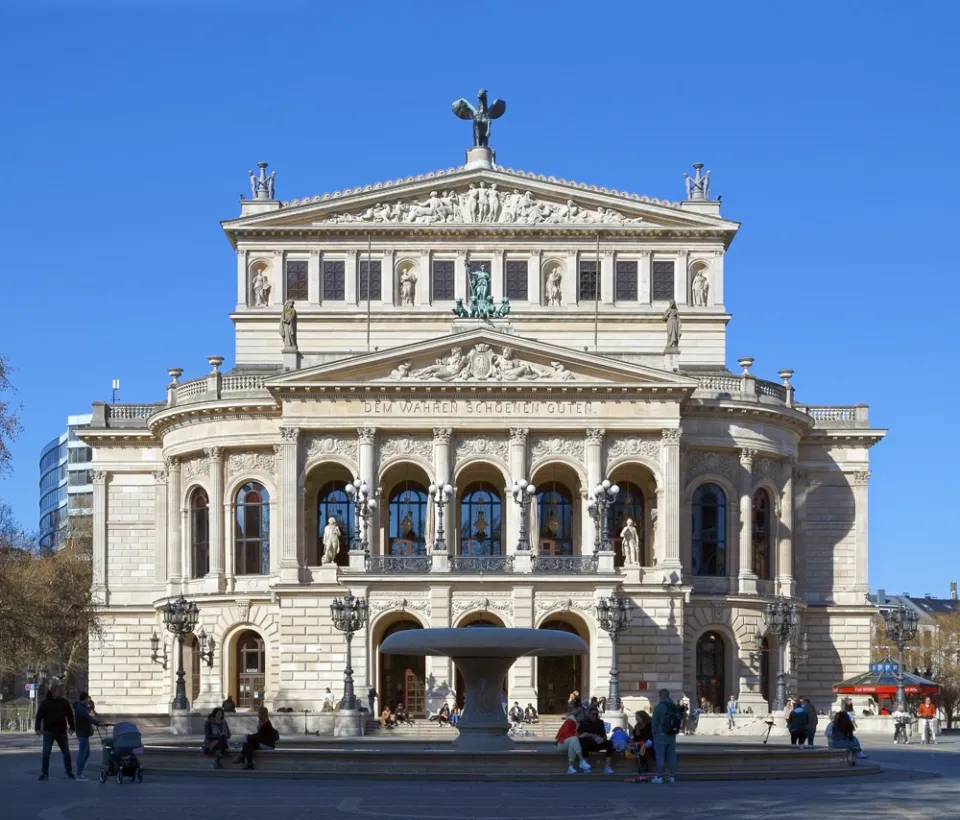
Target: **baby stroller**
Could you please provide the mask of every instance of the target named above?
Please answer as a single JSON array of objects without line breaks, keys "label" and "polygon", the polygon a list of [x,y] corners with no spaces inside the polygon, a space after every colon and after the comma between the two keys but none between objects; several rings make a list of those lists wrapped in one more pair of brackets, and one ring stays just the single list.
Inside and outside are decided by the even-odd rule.
[{"label": "baby stroller", "polygon": [[100,774],[100,783],[106,783],[108,777],[116,775],[118,785],[123,782],[125,776],[142,784],[142,769],[137,755],[143,753],[142,740],[139,730],[133,723],[116,723],[111,737],[105,739],[98,726],[97,731],[104,751]]}]

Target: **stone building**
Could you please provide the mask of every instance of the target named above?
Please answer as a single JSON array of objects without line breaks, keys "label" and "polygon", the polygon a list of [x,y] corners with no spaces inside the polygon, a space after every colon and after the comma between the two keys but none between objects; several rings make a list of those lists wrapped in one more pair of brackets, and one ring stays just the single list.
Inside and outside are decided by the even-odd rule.
[{"label": "stone building", "polygon": [[[331,194],[280,202],[264,162],[238,217],[221,223],[236,256],[235,368],[221,374],[222,357],[210,356],[208,372],[187,381],[172,367],[165,398],[151,405],[95,404],[86,442],[94,447],[94,577],[108,626],[105,639],[91,648],[90,692],[110,712],[166,712],[173,696],[176,652],[159,613],[167,598],[182,593],[200,605],[200,626],[216,641],[212,661],[188,638],[187,695],[199,711],[232,694],[241,710],[255,705],[316,709],[327,687],[342,693],[345,641],[332,625],[329,604],[348,589],[369,601],[369,624],[353,639],[357,692],[373,684],[385,699],[422,712],[456,696],[457,672],[445,658],[383,657],[377,648],[395,630],[426,627],[517,626],[574,631],[589,644],[588,657],[519,661],[509,675],[509,699],[559,712],[571,691],[607,693],[612,639],[596,625],[597,596],[627,595],[635,604],[632,622],[617,642],[622,696],[629,708],[641,707],[660,686],[721,705],[731,693],[757,712],[771,699],[778,650],[770,636],[758,643],[764,605],[773,595],[795,596],[802,611],[801,641],[785,653],[791,688],[827,704],[833,683],[868,668],[872,607],[868,601],[868,449],[884,435],[869,426],[866,406],[813,406],[798,401],[787,369],[775,383],[753,375],[753,358],[741,358],[739,374],[726,370],[725,257],[740,225],[723,217],[699,165],[679,203],[503,168],[488,148],[473,148],[465,166]],[[603,549],[587,502],[603,478],[620,487],[608,517],[612,549]],[[346,486],[359,476],[379,503],[360,531]],[[427,490],[434,480],[454,486],[439,539],[439,510]],[[523,517],[512,488],[522,478],[537,489]],[[637,548],[621,543],[635,520]],[[522,549],[521,523],[526,523],[530,549]],[[151,658],[153,635],[163,644]]]}]

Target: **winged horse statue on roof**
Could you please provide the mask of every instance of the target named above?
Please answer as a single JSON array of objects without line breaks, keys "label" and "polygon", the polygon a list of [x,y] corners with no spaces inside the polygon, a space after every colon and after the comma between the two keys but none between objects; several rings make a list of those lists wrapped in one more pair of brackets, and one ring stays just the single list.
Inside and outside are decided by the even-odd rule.
[{"label": "winged horse statue on roof", "polygon": [[467,120],[473,120],[473,127],[474,147],[488,147],[491,121],[500,117],[506,112],[506,102],[497,98],[488,108],[486,89],[481,89],[478,93],[478,102],[476,108],[464,98],[460,98],[452,104],[453,113],[459,118]]}]

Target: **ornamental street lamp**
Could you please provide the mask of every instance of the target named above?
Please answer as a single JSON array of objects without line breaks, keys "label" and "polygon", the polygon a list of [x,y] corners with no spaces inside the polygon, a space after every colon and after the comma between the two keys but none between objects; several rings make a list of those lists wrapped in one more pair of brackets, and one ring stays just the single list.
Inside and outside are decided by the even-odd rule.
[{"label": "ornamental street lamp", "polygon": [[786,698],[785,649],[799,628],[799,613],[795,599],[779,596],[767,603],[764,610],[764,621],[768,631],[776,637],[778,648],[778,661],[777,678],[774,702],[772,712],[778,712],[784,709]]},{"label": "ornamental street lamp", "polygon": [[612,710],[621,711],[620,701],[619,674],[617,666],[617,638],[631,623],[633,605],[631,600],[612,596],[608,598],[601,597],[596,604],[596,615],[598,623],[603,630],[610,634],[611,642],[611,662],[608,701]]},{"label": "ornamental street lamp", "polygon": [[529,520],[528,511],[536,491],[536,486],[522,478],[514,482],[512,490],[513,499],[520,508],[520,515],[519,538],[517,548],[518,552],[530,552],[530,539],[528,531],[528,524]]},{"label": "ornamental street lamp", "polygon": [[612,547],[609,537],[608,514],[609,509],[615,500],[619,492],[619,487],[608,479],[604,479],[601,483],[596,486],[587,504],[588,513],[595,523],[596,533],[594,554],[603,551],[611,551]]},{"label": "ornamental street lamp", "polygon": [[916,637],[918,630],[918,614],[913,610],[907,608],[902,604],[892,609],[884,609],[881,613],[884,620],[887,638],[897,646],[898,652],[897,687],[896,698],[897,706],[902,712],[905,708],[904,673],[904,646]]},{"label": "ornamental street lamp", "polygon": [[212,636],[207,636],[202,627],[200,631],[196,636],[199,648],[199,657],[207,663],[208,667],[212,667],[214,662],[214,654],[216,643]]},{"label": "ornamental street lamp", "polygon": [[353,537],[350,546],[350,552],[356,552],[369,553],[368,529],[370,517],[377,506],[376,500],[372,498],[369,486],[358,477],[351,483],[347,484],[345,489],[354,506],[355,518],[355,525]]},{"label": "ornamental street lamp", "polygon": [[454,488],[448,483],[441,483],[438,481],[429,485],[429,493],[432,500],[436,507],[437,515],[437,530],[434,545],[434,551],[439,552],[447,552],[447,547],[444,536],[443,519],[444,508],[453,496]]},{"label": "ornamental street lamp", "polygon": [[186,696],[184,668],[184,637],[192,632],[197,623],[199,615],[198,605],[194,602],[188,601],[182,595],[177,598],[167,601],[163,608],[163,617],[166,627],[176,638],[178,642],[178,659],[176,691],[172,706],[173,710],[189,710],[190,706]]},{"label": "ornamental street lamp", "polygon": [[344,633],[346,640],[346,666],[344,672],[344,693],[340,703],[341,710],[357,711],[358,701],[355,695],[354,688],[352,662],[352,639],[354,634],[365,626],[367,619],[367,600],[362,597],[356,599],[353,595],[349,590],[344,598],[335,598],[330,606],[332,618],[335,628]]}]

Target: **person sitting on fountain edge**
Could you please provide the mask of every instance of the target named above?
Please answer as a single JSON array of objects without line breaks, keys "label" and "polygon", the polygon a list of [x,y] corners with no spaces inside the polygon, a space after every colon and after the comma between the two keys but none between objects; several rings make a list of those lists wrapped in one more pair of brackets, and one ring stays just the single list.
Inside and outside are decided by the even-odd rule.
[{"label": "person sitting on fountain edge", "polygon": [[522,723],[524,718],[524,710],[520,707],[518,702],[515,702],[509,712],[510,721],[514,724],[518,725]]},{"label": "person sitting on fountain edge", "polygon": [[556,736],[556,748],[561,752],[567,754],[568,762],[567,774],[576,774],[578,765],[581,772],[588,773],[592,770],[590,766],[583,758],[580,741],[577,735],[577,724],[578,712],[571,710],[562,724]]},{"label": "person sitting on fountain edge", "polygon": [[587,712],[587,716],[581,721],[578,727],[578,733],[584,762],[588,762],[589,752],[603,750],[606,756],[604,774],[613,774],[612,762],[613,754],[613,747],[606,735],[606,730],[604,724],[599,715],[599,708],[595,706],[590,706]]}]

